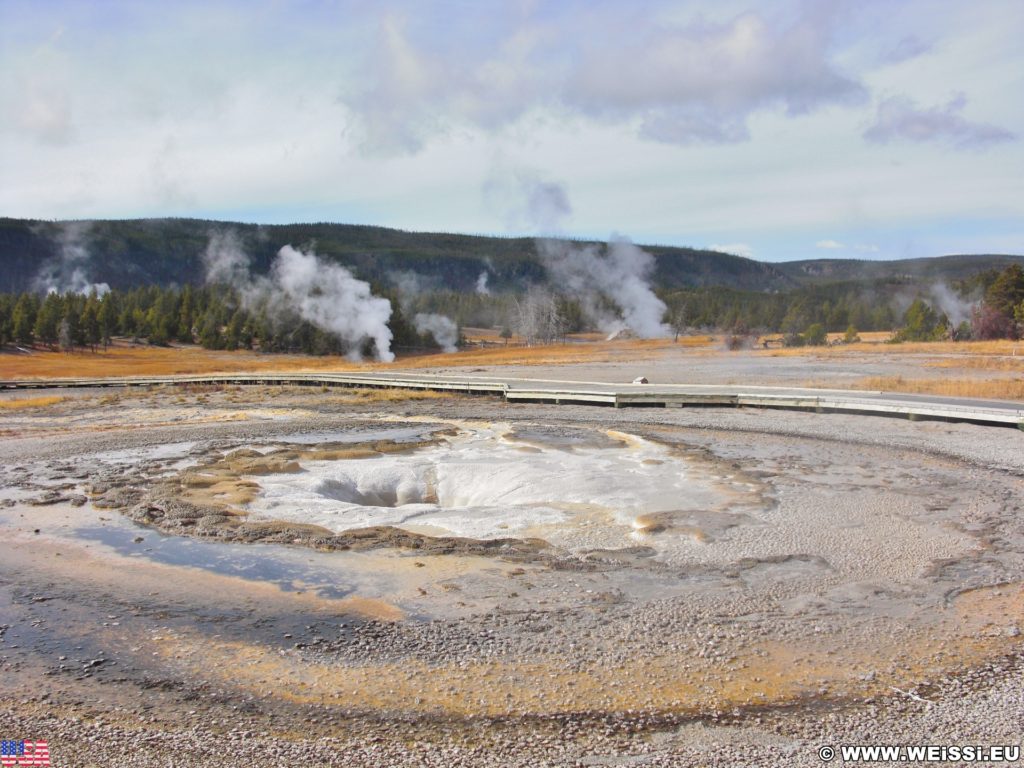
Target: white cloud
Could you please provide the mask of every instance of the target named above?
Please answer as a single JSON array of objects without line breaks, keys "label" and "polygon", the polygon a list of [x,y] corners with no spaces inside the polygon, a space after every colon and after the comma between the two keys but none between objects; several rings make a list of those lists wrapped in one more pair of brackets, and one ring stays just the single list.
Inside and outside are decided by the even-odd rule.
[{"label": "white cloud", "polygon": [[696,22],[686,27],[668,28],[654,25],[627,36],[626,42],[585,48],[566,85],[565,99],[590,114],[640,117],[642,136],[671,143],[708,142],[736,142],[749,138],[745,119],[759,110],[781,108],[790,116],[803,114],[831,103],[856,103],[866,96],[862,85],[830,62],[829,47],[832,19],[826,15],[810,14],[789,25],[778,24],[750,11],[724,23]]},{"label": "white cloud", "polygon": [[751,259],[754,258],[754,251],[752,247],[745,243],[732,243],[728,244],[712,244],[707,247],[710,250],[727,253]]},{"label": "white cloud", "polygon": [[816,242],[815,247],[819,249],[830,250],[852,250],[861,253],[876,253],[880,250],[877,245],[865,243],[860,243],[849,245],[833,239],[824,239]]},{"label": "white cloud", "polygon": [[892,65],[899,64],[929,53],[933,48],[932,44],[925,42],[915,35],[911,34],[903,37],[888,49],[884,51],[881,58],[884,64]]},{"label": "white cloud", "polygon": [[459,40],[413,40],[410,19],[387,14],[382,18],[367,69],[367,87],[346,98],[363,122],[365,145],[384,152],[414,152],[433,136],[467,125],[492,131],[514,123],[530,110],[545,107],[637,127],[639,137],[668,143],[734,143],[748,139],[747,117],[761,110],[779,109],[794,117],[830,104],[859,103],[866,91],[855,78],[840,71],[830,60],[831,16],[811,13],[787,25],[750,11],[725,22],[692,21],[689,25],[671,25],[652,16],[606,17],[595,11],[590,19],[518,20],[491,47],[463,46]]},{"label": "white cloud", "polygon": [[[760,259],[822,256],[813,243],[827,231],[849,254],[900,253],[907,241],[933,253],[999,236],[1010,250],[1024,213],[1020,188],[1024,142],[1000,140],[1006,131],[1024,131],[1024,101],[1012,98],[1024,61],[1016,32],[1024,22],[1020,0],[907,0],[901,4],[652,0],[643,4],[564,2],[388,3],[389,13],[357,0],[305,4],[300,14],[292,0],[261,4],[181,2],[166,7],[147,3],[5,0],[0,36],[0,77],[0,215],[63,218],[177,215],[266,221],[337,220],[429,230],[532,233],[546,209],[569,236],[600,238],[613,229],[628,232],[639,242],[756,244]],[[537,199],[513,212],[480,193],[496,164],[530,169]],[[556,189],[542,190],[553,178],[573,193],[571,219],[558,212]],[[950,146],[985,146],[989,152],[952,152]],[[879,105],[896,93],[895,108],[878,115]],[[950,88],[969,98],[947,104]]]},{"label": "white cloud", "polygon": [[542,30],[525,25],[511,29],[495,48],[468,53],[442,39],[432,48],[425,44],[417,46],[408,34],[409,19],[387,13],[379,20],[376,42],[364,64],[365,87],[354,89],[343,98],[362,121],[362,146],[381,153],[418,151],[432,138],[462,125],[493,129],[512,123],[538,103],[549,97],[545,90],[551,86],[551,74],[539,60],[538,49],[545,37]]}]

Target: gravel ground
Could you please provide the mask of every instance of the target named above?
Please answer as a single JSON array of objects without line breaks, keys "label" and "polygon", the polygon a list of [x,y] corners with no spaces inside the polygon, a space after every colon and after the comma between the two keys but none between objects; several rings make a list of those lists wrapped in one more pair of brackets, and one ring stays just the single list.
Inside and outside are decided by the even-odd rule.
[{"label": "gravel ground", "polygon": [[[0,666],[10,684],[0,727],[3,738],[47,739],[58,765],[359,765],[819,765],[819,746],[868,743],[1020,744],[1024,710],[1019,584],[1024,581],[1023,454],[1019,430],[847,416],[732,410],[628,410],[503,404],[480,398],[363,406],[291,390],[195,394],[143,393],[118,399],[114,425],[99,405],[108,393],[83,392],[51,410],[4,415],[0,447],[10,507],[2,524],[14,547],[0,569]],[[96,465],[80,458],[106,451],[140,452],[173,443],[195,443],[195,454],[302,433],[327,433],[379,415],[401,420],[484,420],[607,428],[681,442],[738,466],[766,486],[764,515],[799,514],[807,524],[787,537],[781,559],[746,562],[744,552],[764,554],[764,536],[723,535],[724,556],[669,569],[622,554],[567,570],[539,564],[478,563],[442,578],[428,562],[421,582],[433,592],[422,603],[425,614],[398,622],[337,612],[329,600],[297,587],[285,592],[204,570],[115,555],[60,529],[71,514],[120,530],[108,512],[70,506],[83,483],[95,479]],[[725,692],[734,674],[745,684],[778,671],[796,687],[769,689],[767,698]],[[676,706],[655,673],[673,675],[715,690]],[[861,527],[825,529],[842,509],[861,516]],[[486,677],[477,667],[500,664],[510,679]],[[825,551],[828,568],[791,554]],[[69,502],[29,508],[51,491]],[[850,666],[850,674],[825,667],[830,656]],[[167,458],[150,464],[153,475],[169,470]],[[182,423],[165,417],[176,408],[191,415]],[[813,663],[791,673],[798,652]]]}]

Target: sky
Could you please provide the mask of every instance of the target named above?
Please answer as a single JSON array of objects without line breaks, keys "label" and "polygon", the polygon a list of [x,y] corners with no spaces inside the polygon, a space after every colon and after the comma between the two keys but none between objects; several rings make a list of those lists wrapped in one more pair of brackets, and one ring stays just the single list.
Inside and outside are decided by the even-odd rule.
[{"label": "sky", "polygon": [[265,223],[324,221],[380,225],[410,230],[509,235],[553,234],[602,240],[616,233],[641,243],[713,248],[768,261],[816,258],[904,258],[959,253],[1024,253],[1024,3],[1019,0],[695,0],[690,2],[491,0],[294,0],[178,1],[0,0],[0,216],[65,219],[181,216]]}]

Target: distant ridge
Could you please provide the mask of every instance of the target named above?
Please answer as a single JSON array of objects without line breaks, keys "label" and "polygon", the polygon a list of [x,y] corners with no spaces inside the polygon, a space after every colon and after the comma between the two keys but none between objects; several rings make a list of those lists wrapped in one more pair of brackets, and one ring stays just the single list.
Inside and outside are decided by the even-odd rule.
[{"label": "distant ridge", "polygon": [[794,281],[804,285],[811,284],[865,280],[872,281],[897,279],[946,281],[965,278],[987,269],[1001,270],[1014,263],[1024,265],[1024,256],[1001,254],[964,254],[932,257],[883,261],[848,259],[820,259],[783,262],[774,264],[780,271]]},{"label": "distant ridge", "polygon": [[[396,272],[413,271],[450,290],[473,291],[481,273],[487,271],[489,288],[496,291],[518,291],[528,282],[543,282],[547,276],[537,256],[535,239],[437,233],[419,233],[381,227],[330,223],[262,225],[180,218],[57,222],[0,218],[0,293],[31,290],[39,270],[59,259],[75,258],[89,281],[124,289],[153,284],[163,286],[203,283],[204,271],[201,256],[212,232],[233,229],[252,258],[254,272],[266,272],[277,251],[285,244],[314,247],[319,255],[349,266],[360,278],[389,286]],[[746,291],[781,291],[821,283],[889,280],[936,281],[959,279],[987,269],[1001,269],[1011,263],[1024,264],[1024,256],[970,255],[891,261],[823,259],[771,264],[717,251],[678,247],[641,245],[656,257],[655,287],[664,290],[717,286]]]}]

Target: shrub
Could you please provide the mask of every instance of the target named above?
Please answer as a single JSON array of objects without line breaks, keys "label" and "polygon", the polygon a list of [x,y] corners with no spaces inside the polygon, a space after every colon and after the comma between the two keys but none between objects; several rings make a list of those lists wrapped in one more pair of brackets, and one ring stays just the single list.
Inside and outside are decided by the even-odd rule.
[{"label": "shrub", "polygon": [[904,326],[894,336],[892,341],[896,342],[911,341],[928,341],[939,340],[945,337],[948,331],[948,321],[945,315],[940,315],[926,302],[918,297],[909,307],[903,317]]},{"label": "shrub", "polygon": [[827,344],[827,333],[823,324],[819,323],[813,323],[807,329],[804,334],[804,343],[809,346],[821,346]]},{"label": "shrub", "polygon": [[971,323],[973,338],[983,340],[1006,338],[1016,338],[1017,334],[1016,322],[1007,315],[986,303],[982,303],[973,310]]}]

